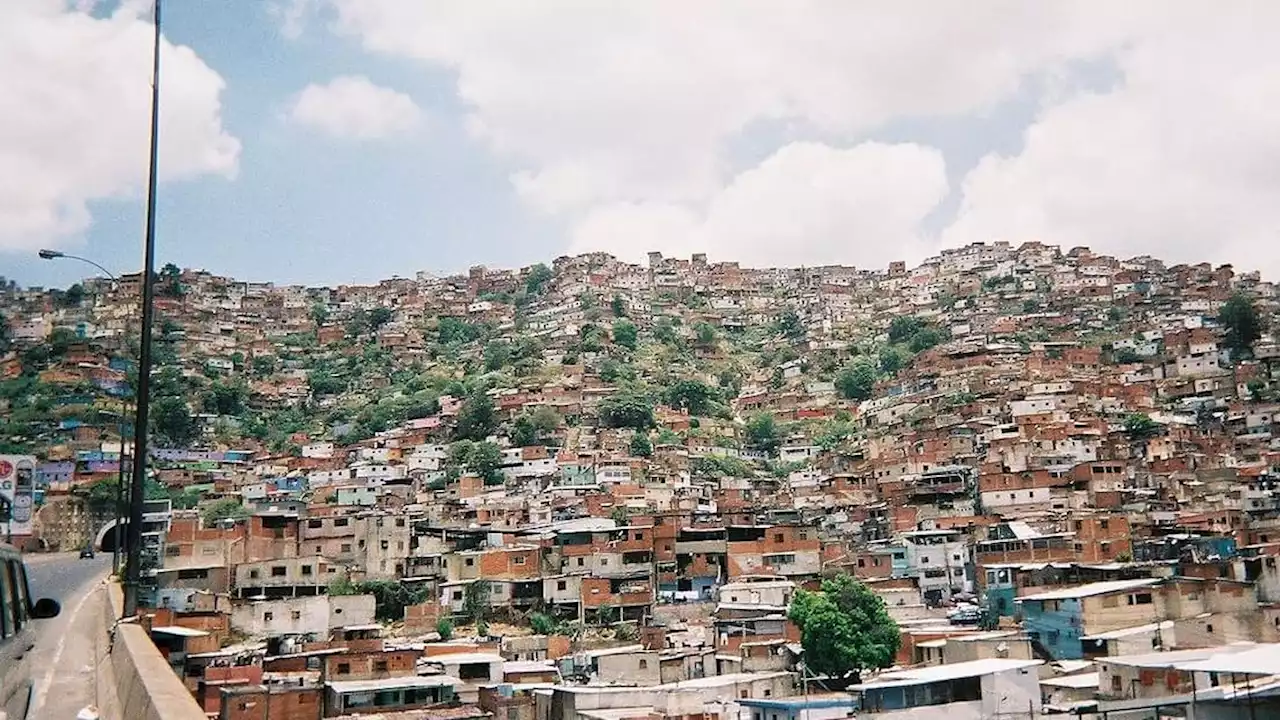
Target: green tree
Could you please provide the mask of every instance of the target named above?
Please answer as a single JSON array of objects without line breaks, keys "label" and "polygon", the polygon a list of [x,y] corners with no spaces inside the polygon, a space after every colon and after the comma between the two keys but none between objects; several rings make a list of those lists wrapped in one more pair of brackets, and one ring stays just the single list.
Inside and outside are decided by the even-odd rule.
[{"label": "green tree", "polygon": [[622,297],[618,295],[614,295],[610,302],[610,307],[614,316],[618,318],[622,318],[626,316],[626,304]]},{"label": "green tree", "polygon": [[82,285],[78,283],[72,285],[63,293],[61,298],[62,304],[68,307],[78,307],[83,301],[86,293]]},{"label": "green tree", "polygon": [[348,319],[345,328],[346,334],[350,337],[356,338],[368,331],[370,327],[369,314],[362,308],[357,308]]},{"label": "green tree", "polygon": [[634,350],[637,345],[638,331],[636,325],[627,319],[623,318],[614,322],[612,329],[612,338],[615,343],[623,347]]},{"label": "green tree", "polygon": [[201,400],[202,406],[205,412],[222,415],[237,415],[243,412],[245,408],[245,400],[248,394],[247,388],[241,384],[216,380],[209,385]]},{"label": "green tree", "polygon": [[666,391],[666,401],[673,407],[687,411],[692,415],[704,416],[712,414],[720,398],[719,393],[712,386],[697,380],[683,379],[678,381]]},{"label": "green tree", "polygon": [[260,378],[268,377],[275,373],[277,365],[276,357],[269,355],[257,355],[252,358],[251,365],[254,376]]},{"label": "green tree", "polygon": [[937,329],[932,327],[923,327],[912,335],[908,342],[908,348],[914,353],[918,353],[936,346],[944,341],[945,337],[943,333]]},{"label": "green tree", "polygon": [[368,316],[368,324],[371,330],[376,331],[392,320],[393,312],[389,308],[379,307],[372,310]]},{"label": "green tree", "polygon": [[453,344],[465,344],[478,338],[480,334],[479,328],[467,322],[454,317],[440,317],[437,326],[437,336],[439,342],[446,345]]},{"label": "green tree", "polygon": [[557,630],[557,624],[554,618],[549,615],[542,613],[534,613],[529,617],[530,626],[535,635],[551,635]]},{"label": "green tree", "polygon": [[800,629],[806,669],[842,681],[856,681],[863,670],[891,667],[901,642],[899,628],[889,615],[882,599],[847,574],[823,580],[821,592],[798,591],[791,605],[789,616]]},{"label": "green tree", "polygon": [[505,341],[499,340],[485,344],[484,355],[485,369],[489,372],[495,372],[507,365],[510,361],[512,353],[510,344]]},{"label": "green tree", "polygon": [[918,318],[911,316],[898,315],[893,318],[889,327],[888,336],[890,343],[897,343],[906,341],[922,329],[923,324]]},{"label": "green tree", "polygon": [[323,325],[328,321],[329,313],[327,306],[323,303],[317,302],[312,305],[309,314],[314,324],[318,327]]},{"label": "green tree", "polygon": [[478,624],[483,622],[487,614],[491,587],[488,582],[482,579],[477,579],[468,585],[464,591],[463,604],[463,614]]},{"label": "green tree", "polygon": [[496,411],[492,400],[483,390],[478,390],[471,393],[463,403],[459,411],[454,434],[457,439],[483,440],[493,433],[497,426]]},{"label": "green tree", "polygon": [[184,290],[181,284],[181,271],[174,263],[166,263],[162,268],[158,277],[159,282],[155,292],[160,295],[170,297],[179,297],[184,294]]},{"label": "green tree", "polygon": [[781,315],[778,319],[776,324],[777,332],[781,335],[793,341],[800,341],[805,339],[807,335],[807,331],[798,314],[793,310],[789,310]]},{"label": "green tree", "polygon": [[403,621],[405,606],[416,605],[426,599],[427,593],[420,589],[412,589],[396,580],[367,580],[355,584],[355,594],[375,596],[375,619],[386,622]]},{"label": "green tree", "polygon": [[893,374],[905,366],[907,359],[899,348],[892,346],[886,346],[880,350],[878,357],[880,369],[887,374]]},{"label": "green tree", "polygon": [[1224,344],[1234,358],[1251,357],[1254,343],[1260,338],[1265,325],[1254,304],[1247,295],[1236,293],[1222,306],[1218,316],[1218,322],[1225,328]]},{"label": "green tree", "polygon": [[651,402],[639,393],[624,390],[604,399],[599,405],[599,420],[603,426],[613,428],[628,427],[640,430],[647,430],[655,425],[654,410]]},{"label": "green tree", "polygon": [[694,327],[697,338],[699,344],[705,347],[710,347],[716,344],[717,334],[715,327],[709,323],[705,322],[697,322]]},{"label": "green tree", "polygon": [[835,380],[835,385],[843,397],[854,400],[866,400],[872,396],[877,376],[877,370],[871,360],[864,356],[859,356],[837,373]]},{"label": "green tree", "polygon": [[215,502],[205,507],[201,514],[205,527],[213,527],[223,520],[239,520],[249,517],[249,512],[241,501],[233,498],[226,498]]},{"label": "green tree", "polygon": [[668,318],[664,318],[659,319],[655,324],[653,330],[655,338],[659,341],[673,347],[679,348],[681,344],[681,340],[672,321]]},{"label": "green tree", "polygon": [[542,295],[553,278],[553,274],[552,270],[542,263],[538,263],[531,268],[526,278],[525,288],[528,295]]},{"label": "green tree", "polygon": [[1161,426],[1148,415],[1141,413],[1132,413],[1125,418],[1124,423],[1125,432],[1131,439],[1138,440],[1144,440],[1153,437],[1159,433]]},{"label": "green tree", "polygon": [[447,642],[451,640],[454,634],[454,625],[452,621],[447,618],[442,617],[437,622],[436,627],[436,631],[442,641]]},{"label": "green tree", "polygon": [[637,457],[651,457],[653,450],[653,446],[646,433],[642,432],[637,432],[631,437],[629,449],[631,455]]},{"label": "green tree", "polygon": [[157,397],[152,406],[151,413],[151,430],[168,444],[174,446],[186,446],[194,441],[198,432],[195,420],[192,416],[186,403],[181,397],[173,396]]},{"label": "green tree", "polygon": [[771,454],[776,452],[781,443],[781,439],[776,421],[773,415],[768,413],[761,413],[754,416],[746,423],[746,434],[748,442],[752,447]]}]

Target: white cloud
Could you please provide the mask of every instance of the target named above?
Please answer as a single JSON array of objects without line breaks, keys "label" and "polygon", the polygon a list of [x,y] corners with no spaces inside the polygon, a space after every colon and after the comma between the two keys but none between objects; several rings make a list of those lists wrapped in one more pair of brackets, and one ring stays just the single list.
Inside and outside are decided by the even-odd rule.
[{"label": "white cloud", "polygon": [[1025,134],[1025,148],[1014,157],[988,156],[966,177],[961,212],[942,237],[947,244],[1001,238],[1016,241],[1039,238],[1066,246],[1080,245],[1129,254],[1149,254],[1175,262],[1231,262],[1241,268],[1263,269],[1272,279],[1280,275],[1280,134],[1280,60],[1272,30],[1280,19],[1276,4],[1251,4],[1255,14],[1217,12],[1221,9],[1203,5],[1203,12],[1175,12],[1118,55],[1123,81],[1111,91],[1078,95],[1044,110]]},{"label": "white cloud", "polygon": [[849,149],[838,149],[815,143],[795,143],[785,146],[755,168],[742,173],[711,199],[701,220],[686,209],[670,205],[620,203],[604,206],[589,213],[574,231],[573,251],[604,250],[625,258],[638,259],[651,249],[683,255],[702,250],[716,258],[737,260],[749,266],[787,266],[849,263],[853,257],[864,267],[884,267],[889,261],[921,254],[920,223],[948,193],[944,161],[938,151],[912,144],[865,143]]},{"label": "white cloud", "polygon": [[[138,17],[137,9],[125,4],[109,18],[95,19],[56,0],[9,0],[0,4],[0,87],[4,88],[5,111],[0,113],[0,251],[22,251],[65,243],[89,226],[91,218],[87,205],[90,200],[125,196],[139,192],[146,180],[150,101],[152,26]],[[240,143],[222,128],[220,97],[225,82],[190,49],[165,43],[162,48],[160,155],[160,180],[182,179],[210,173],[233,177],[237,169]]]},{"label": "white cloud", "polygon": [[300,92],[289,109],[288,116],[293,122],[314,128],[336,137],[362,139],[380,139],[406,133],[414,129],[422,120],[422,111],[408,95],[374,84],[363,76],[338,76],[325,85],[310,84]]},{"label": "white cloud", "polygon": [[[989,157],[967,177],[961,216],[923,251],[973,240],[1034,237],[1066,245],[1085,244],[1116,254],[1148,252],[1177,259],[1257,260],[1274,273],[1280,269],[1277,136],[1280,54],[1271,49],[1280,3],[1246,0],[1227,9],[1195,0],[1050,3],[992,0],[974,3],[723,0],[586,3],[575,0],[410,3],[393,0],[323,0],[334,12],[333,28],[357,38],[369,50],[452,70],[474,136],[515,165],[514,188],[530,207],[566,217],[575,247],[633,244],[651,234],[691,236],[708,245],[723,242],[728,256],[773,261],[763,236],[789,227],[764,211],[773,207],[805,207],[816,214],[787,240],[811,256],[865,265],[880,264],[884,243],[848,244],[839,258],[829,251],[836,239],[866,233],[868,219],[794,196],[764,198],[754,183],[803,173],[799,167],[731,178],[726,155],[728,144],[754,123],[780,121],[851,143],[892,121],[983,114],[1005,101],[1032,75],[1054,77],[1084,61],[1115,61],[1122,78],[1117,90],[1085,93],[1056,85],[1041,98],[1047,105],[1026,135],[1026,148],[1013,157]],[[931,194],[922,192],[886,213],[881,234],[919,238],[919,230],[901,225]],[[749,242],[718,240],[732,231]]]}]

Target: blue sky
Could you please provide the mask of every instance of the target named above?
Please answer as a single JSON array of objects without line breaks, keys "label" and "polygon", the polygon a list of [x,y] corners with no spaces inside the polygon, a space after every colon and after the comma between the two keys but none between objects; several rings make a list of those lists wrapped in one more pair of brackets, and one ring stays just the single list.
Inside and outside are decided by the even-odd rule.
[{"label": "blue sky", "polygon": [[[931,4],[892,6],[799,2],[782,11],[764,2],[652,3],[623,7],[566,0],[414,3],[391,0],[204,1],[167,3],[158,260],[248,279],[328,285],[461,270],[470,265],[519,266],[573,252],[602,249],[632,260],[655,248],[674,255],[698,251],[752,265],[839,263],[873,267],[977,240],[1041,240],[1121,255],[1152,254],[1176,261],[1234,262],[1245,269],[1280,270],[1275,164],[1280,103],[1269,102],[1280,59],[1262,28],[1275,5],[1256,4],[1251,14],[1204,13],[1196,2],[1048,8],[995,0],[952,11]],[[82,5],[57,0],[17,0],[0,12],[0,81],[13,83],[24,112],[0,124],[0,156],[17,158],[0,169],[0,274],[27,284],[67,285],[85,273],[75,264],[35,260],[35,248],[54,246],[124,271],[140,263],[146,120],[146,2],[128,0]]]}]

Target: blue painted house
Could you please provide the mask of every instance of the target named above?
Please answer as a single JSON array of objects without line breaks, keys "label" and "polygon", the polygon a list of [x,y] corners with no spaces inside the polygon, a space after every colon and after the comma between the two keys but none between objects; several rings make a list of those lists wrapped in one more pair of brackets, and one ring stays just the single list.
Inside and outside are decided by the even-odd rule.
[{"label": "blue painted house", "polygon": [[1162,620],[1161,607],[1157,604],[1156,587],[1162,580],[1148,578],[1098,582],[1023,596],[1017,601],[1021,608],[1024,630],[1035,645],[1041,646],[1054,660],[1081,659],[1085,657],[1083,638],[1099,633],[1127,627],[1135,627]]}]

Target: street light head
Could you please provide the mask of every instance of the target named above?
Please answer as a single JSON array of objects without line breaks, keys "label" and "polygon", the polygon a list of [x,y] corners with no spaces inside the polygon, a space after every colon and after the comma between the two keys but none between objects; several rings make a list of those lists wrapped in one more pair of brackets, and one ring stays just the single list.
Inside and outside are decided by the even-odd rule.
[{"label": "street light head", "polygon": [[59,251],[47,249],[41,249],[38,254],[40,258],[48,260],[63,257],[64,253]]}]

